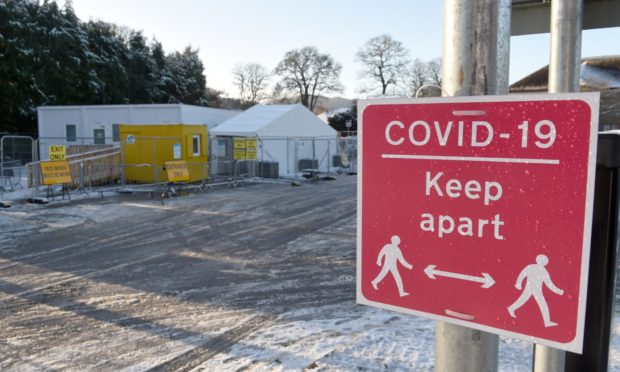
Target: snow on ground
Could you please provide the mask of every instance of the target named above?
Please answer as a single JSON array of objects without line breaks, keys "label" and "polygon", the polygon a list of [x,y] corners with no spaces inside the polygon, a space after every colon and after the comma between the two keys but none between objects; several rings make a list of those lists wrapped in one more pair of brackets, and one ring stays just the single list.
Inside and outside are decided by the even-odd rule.
[{"label": "snow on ground", "polygon": [[[194,370],[228,370],[279,371],[316,370],[342,371],[359,370],[382,371],[432,371],[434,363],[435,322],[431,320],[353,304],[346,303],[315,309],[301,310],[280,315],[276,325],[263,328],[246,339],[244,343],[227,352],[218,355]],[[531,371],[532,343],[501,336],[499,348],[499,371]],[[614,324],[609,366],[611,371],[620,371],[620,324],[617,317]]]},{"label": "snow on ground", "polygon": [[[96,369],[144,370],[164,362],[172,355],[181,355],[205,343],[205,338],[216,337],[241,324],[257,317],[262,319],[260,327],[250,328],[247,334],[227,349],[214,355],[198,365],[192,366],[193,370],[252,371],[285,371],[318,370],[342,371],[359,370],[382,371],[432,371],[434,362],[435,321],[359,305],[349,301],[305,308],[294,308],[270,317],[258,311],[246,311],[222,318],[231,310],[212,309],[221,316],[214,321],[203,319],[204,306],[174,301],[165,296],[145,293],[122,286],[107,284],[104,288],[100,283],[95,287],[106,292],[93,293],[76,304],[104,312],[111,307],[121,308],[123,314],[139,319],[147,319],[148,313],[132,313],[134,304],[141,303],[171,309],[155,324],[162,329],[148,330],[138,328],[123,332],[121,338],[108,328],[102,328],[100,339],[86,339],[77,325],[73,347],[59,345],[42,354],[33,355],[20,366],[27,370],[38,370],[61,367],[79,371],[80,366],[71,363],[101,348],[109,349],[109,359],[100,362]],[[15,243],[42,232],[58,231],[81,225],[93,225],[121,217],[130,218],[139,210],[165,215],[166,211],[185,211],[197,215],[226,217],[233,221],[241,216],[234,213],[232,205],[215,210],[205,207],[189,209],[204,197],[200,194],[185,197],[166,200],[164,205],[156,200],[117,197],[101,200],[85,197],[70,201],[58,201],[46,206],[22,203],[0,210],[0,253],[13,253]],[[500,338],[499,371],[531,371],[532,344],[519,340]],[[610,371],[620,371],[620,322],[615,318],[610,357]],[[57,318],[59,322],[66,322],[67,311],[43,305],[36,305],[33,316]],[[137,345],[147,351],[126,354],[136,359],[123,364],[114,364],[116,350],[126,349],[128,344]],[[353,240],[356,219],[352,216],[338,226],[319,232],[327,235],[342,232],[349,234]],[[18,337],[4,338],[0,335],[0,348],[12,349],[38,342]],[[224,259],[213,252],[179,251],[180,256],[213,260]],[[257,275],[245,261],[228,259],[233,271],[242,271],[248,276]],[[181,330],[181,335],[170,337],[175,341],[164,344],[153,341],[171,329]],[[281,249],[309,253],[309,246],[290,242]],[[336,280],[354,287],[355,278],[351,275],[341,275]],[[184,291],[183,296],[190,297],[205,290],[201,287]],[[317,240],[312,249],[321,250],[320,246],[330,242]],[[251,289],[251,284],[240,284],[229,287]],[[0,301],[5,302],[10,295],[1,294]],[[210,203],[226,197],[218,194]],[[5,267],[11,263],[4,259],[0,264]],[[71,275],[59,279],[72,280]],[[47,332],[55,332],[53,324]]]}]

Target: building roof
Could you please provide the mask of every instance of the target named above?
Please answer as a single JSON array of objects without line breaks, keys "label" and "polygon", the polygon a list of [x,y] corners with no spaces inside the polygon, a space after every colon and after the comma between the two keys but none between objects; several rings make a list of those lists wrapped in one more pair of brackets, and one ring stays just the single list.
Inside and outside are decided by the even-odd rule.
[{"label": "building roof", "polygon": [[[609,89],[616,89],[620,88],[620,56],[608,56],[604,57],[595,57],[583,58],[581,63],[580,80],[580,86],[582,91],[599,91]],[[549,66],[547,65],[511,85],[510,90],[511,93],[546,91],[548,86],[548,82]]]},{"label": "building roof", "polygon": [[183,107],[196,108],[206,108],[214,110],[219,110],[213,108],[201,106],[190,105],[186,104],[177,103],[175,104],[112,104],[90,105],[50,105],[38,106],[38,110],[52,110],[75,109],[120,109],[129,107],[138,108],[173,108],[177,107],[179,108]]},{"label": "building roof", "polygon": [[[591,57],[582,59],[580,74],[580,91],[597,91],[601,92],[600,118],[600,124],[612,124],[620,127],[620,56],[608,56],[604,57]],[[549,66],[546,66],[510,85],[510,93],[546,92],[548,89],[548,82]]]},{"label": "building roof", "polygon": [[211,135],[230,136],[250,136],[287,138],[300,137],[333,137],[337,135],[336,131],[315,116],[314,114],[301,104],[295,104],[293,105],[256,105],[249,109],[222,123],[217,127],[211,131]]},{"label": "building roof", "polygon": [[[113,104],[111,105],[75,105],[53,106],[40,106],[37,108],[39,112],[48,112],[74,110],[96,111],[99,112],[110,110],[110,112],[131,110],[133,112],[154,112],[145,123],[154,124],[162,123],[166,124],[170,122],[158,122],[157,117],[156,110],[166,109],[181,113],[181,120],[185,124],[208,124],[209,128],[213,128],[223,122],[242,112],[238,110],[231,110],[192,105],[182,104]],[[143,123],[143,118],[127,122],[132,124]]]}]

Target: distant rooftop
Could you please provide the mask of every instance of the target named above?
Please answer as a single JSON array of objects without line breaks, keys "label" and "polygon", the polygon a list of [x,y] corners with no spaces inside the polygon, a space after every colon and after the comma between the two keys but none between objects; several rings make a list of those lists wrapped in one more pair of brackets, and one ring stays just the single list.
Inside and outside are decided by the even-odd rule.
[{"label": "distant rooftop", "polygon": [[[620,56],[606,56],[604,57],[595,57],[583,58],[581,63],[580,82],[581,91],[599,91],[620,88]],[[549,66],[547,65],[511,85],[510,92],[515,93],[522,92],[547,91],[548,83]]]}]

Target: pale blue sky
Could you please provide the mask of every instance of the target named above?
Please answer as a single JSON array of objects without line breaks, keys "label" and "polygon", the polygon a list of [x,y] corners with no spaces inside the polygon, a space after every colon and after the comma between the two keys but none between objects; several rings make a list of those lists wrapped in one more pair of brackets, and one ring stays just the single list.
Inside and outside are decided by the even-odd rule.
[{"label": "pale blue sky", "polygon": [[[143,31],[146,37],[159,40],[167,51],[181,50],[188,45],[200,49],[200,55],[204,63],[208,86],[225,91],[231,97],[238,96],[232,82],[231,70],[236,63],[257,62],[272,70],[288,50],[313,45],[332,56],[343,65],[342,81],[345,86],[344,96],[351,98],[356,96],[356,76],[360,66],[355,60],[355,53],[369,38],[385,33],[402,42],[412,57],[427,61],[442,55],[443,0],[317,0],[309,1],[273,0],[73,0],[75,11],[81,20],[99,19]],[[531,35],[511,37],[510,82],[514,82],[548,63],[549,57],[549,35]],[[583,31],[582,56],[620,55],[620,27],[604,29]]]}]

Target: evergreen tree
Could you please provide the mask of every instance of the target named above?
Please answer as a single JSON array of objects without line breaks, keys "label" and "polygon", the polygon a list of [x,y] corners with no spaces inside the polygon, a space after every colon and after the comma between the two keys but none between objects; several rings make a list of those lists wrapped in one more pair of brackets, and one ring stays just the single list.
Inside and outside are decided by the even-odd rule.
[{"label": "evergreen tree", "polygon": [[90,66],[96,75],[101,88],[97,90],[98,94],[91,103],[108,104],[118,104],[129,103],[128,93],[129,89],[127,72],[126,67],[128,63],[128,49],[123,42],[114,25],[100,21],[94,22],[85,23],[84,27],[87,33],[89,42],[89,48]]},{"label": "evergreen tree", "polygon": [[[180,102],[206,106],[208,93],[204,73],[204,66],[198,55],[198,51],[188,47],[182,52],[176,52],[166,55],[162,45],[156,41],[151,43],[138,31],[119,28],[113,24],[97,21],[81,22],[74,12],[71,1],[67,1],[62,9],[55,1],[0,0],[0,111],[2,115],[0,122],[0,131],[19,132],[36,132],[36,108],[43,105],[153,103],[172,103]],[[211,94],[214,101],[220,96]]]},{"label": "evergreen tree", "polygon": [[128,44],[129,44],[128,63],[127,69],[129,85],[129,94],[128,98],[131,103],[153,103],[156,93],[156,65],[146,41],[141,32],[132,31],[129,37]]},{"label": "evergreen tree", "polygon": [[38,102],[44,101],[46,96],[38,85],[33,75],[32,65],[34,51],[28,42],[31,27],[30,16],[32,5],[28,5],[25,1],[13,1],[7,2],[1,1],[0,6],[0,112],[2,112],[2,120],[0,120],[0,131],[19,132],[31,132],[35,131],[36,106]]},{"label": "evergreen tree", "polygon": [[193,50],[188,46],[182,53],[176,52],[168,56],[168,60],[170,69],[177,88],[175,97],[178,101],[187,104],[207,106],[206,93],[206,79],[203,73],[204,69],[202,62],[198,56],[198,50]]},{"label": "evergreen tree", "polygon": [[[328,118],[328,124],[338,132],[353,131],[357,131],[357,102],[353,107],[348,110],[334,115]],[[351,122],[351,127],[346,126],[347,122]]]},{"label": "evergreen tree", "polygon": [[158,103],[178,103],[179,101],[176,96],[178,89],[176,82],[170,68],[167,56],[165,54],[162,44],[156,41],[155,41],[151,49],[152,53],[152,56],[157,68],[155,74],[155,94],[154,101]]}]

